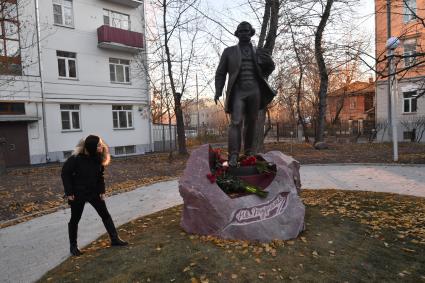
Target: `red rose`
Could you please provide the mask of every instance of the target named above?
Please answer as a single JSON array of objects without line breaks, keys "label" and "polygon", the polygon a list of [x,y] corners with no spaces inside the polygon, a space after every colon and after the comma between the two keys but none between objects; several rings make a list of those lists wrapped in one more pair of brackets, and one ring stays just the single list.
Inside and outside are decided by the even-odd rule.
[{"label": "red rose", "polygon": [[214,174],[210,173],[209,174],[208,172],[207,177],[211,183],[217,182],[216,181],[216,176]]},{"label": "red rose", "polygon": [[255,156],[251,156],[245,159],[240,162],[241,166],[247,166],[256,165],[257,160],[256,160]]}]

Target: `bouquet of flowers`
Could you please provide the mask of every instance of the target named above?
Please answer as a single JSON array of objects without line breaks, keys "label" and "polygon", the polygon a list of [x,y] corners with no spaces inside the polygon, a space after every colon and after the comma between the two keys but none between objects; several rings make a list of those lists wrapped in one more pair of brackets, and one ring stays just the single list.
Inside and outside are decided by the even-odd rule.
[{"label": "bouquet of flowers", "polygon": [[[248,183],[237,176],[230,174],[228,165],[226,160],[222,158],[220,149],[212,149],[210,146],[209,153],[209,157],[211,173],[207,174],[207,177],[211,183],[216,183],[225,193],[251,193],[263,198],[269,193],[254,185]],[[243,156],[239,161],[240,166],[255,166],[259,173],[273,174],[275,171],[275,165],[270,164],[263,160],[260,160],[254,156],[248,156],[250,157]]]}]

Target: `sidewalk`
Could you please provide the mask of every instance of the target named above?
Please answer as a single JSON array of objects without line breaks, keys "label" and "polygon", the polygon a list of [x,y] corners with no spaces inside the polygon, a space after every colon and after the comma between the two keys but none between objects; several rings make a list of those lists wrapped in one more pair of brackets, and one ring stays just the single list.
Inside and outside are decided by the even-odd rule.
[{"label": "sidewalk", "polygon": [[[67,223],[70,217],[70,210],[66,209],[34,219],[24,223],[9,227],[0,230],[0,282],[34,282],[45,273],[59,264],[69,256],[69,249],[67,231]],[[362,164],[352,165],[332,164],[334,165],[305,165],[301,167],[301,181],[304,188],[314,189],[331,188],[349,190],[367,190],[381,192],[390,192],[425,197],[425,166],[361,165]],[[132,191],[113,196],[107,199],[107,205],[117,226],[139,217],[182,203],[177,186],[177,180],[155,184]],[[85,208],[81,222],[79,233],[79,245],[83,248],[105,232],[102,222],[92,207],[88,204]]]}]

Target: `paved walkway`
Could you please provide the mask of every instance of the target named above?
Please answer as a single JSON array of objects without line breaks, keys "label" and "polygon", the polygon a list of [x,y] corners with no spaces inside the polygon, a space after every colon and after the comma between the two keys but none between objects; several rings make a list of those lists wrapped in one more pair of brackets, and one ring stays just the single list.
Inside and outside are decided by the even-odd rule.
[{"label": "paved walkway", "polygon": [[[67,223],[70,217],[70,210],[66,209],[0,230],[0,282],[33,282],[39,279],[42,275],[62,262],[69,256],[68,246]],[[307,165],[301,167],[301,179],[303,187],[313,189],[330,188],[350,190],[365,190],[397,193],[425,197],[425,166],[409,166],[361,165]],[[113,196],[107,199],[107,204],[117,226],[139,217],[182,203],[179,193],[176,180],[143,187],[133,191]],[[91,206],[87,204],[82,218],[79,233],[79,242],[80,248],[86,246],[105,232],[102,222]]]}]

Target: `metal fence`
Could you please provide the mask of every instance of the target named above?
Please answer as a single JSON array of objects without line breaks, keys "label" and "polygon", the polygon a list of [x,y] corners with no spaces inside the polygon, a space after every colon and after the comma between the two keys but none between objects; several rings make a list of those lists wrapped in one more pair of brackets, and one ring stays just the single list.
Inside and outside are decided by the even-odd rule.
[{"label": "metal fence", "polygon": [[174,151],[177,147],[177,143],[176,139],[177,133],[176,125],[160,124],[153,124],[153,131],[154,151],[156,152],[165,151],[169,151],[171,147]]},{"label": "metal fence", "polygon": [[[333,124],[327,123],[324,132],[325,139],[331,139],[346,138],[355,141],[359,139],[365,139],[371,141],[376,137],[375,121],[366,120],[360,121],[352,120],[354,121],[347,121]],[[304,135],[300,126],[296,126],[289,123],[272,123],[269,131],[267,137],[268,140],[281,141],[297,139],[299,140],[303,140],[305,134],[314,140],[315,133],[316,129],[314,124],[309,124]]]}]

